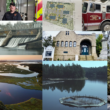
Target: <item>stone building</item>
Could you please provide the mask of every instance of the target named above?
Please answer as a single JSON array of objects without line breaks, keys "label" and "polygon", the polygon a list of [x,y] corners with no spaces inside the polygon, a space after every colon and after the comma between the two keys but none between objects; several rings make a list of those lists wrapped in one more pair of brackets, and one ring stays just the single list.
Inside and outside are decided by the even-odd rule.
[{"label": "stone building", "polygon": [[96,50],[96,38],[95,34],[85,35],[86,34],[82,35],[84,34],[81,35],[77,34],[73,31],[62,31],[58,33],[56,37],[53,37],[53,40],[57,42],[56,43],[54,55],[54,59],[55,61],[58,60],[62,60],[60,61],[67,60],[77,60],[75,61],[80,60],[93,60],[97,59]]}]

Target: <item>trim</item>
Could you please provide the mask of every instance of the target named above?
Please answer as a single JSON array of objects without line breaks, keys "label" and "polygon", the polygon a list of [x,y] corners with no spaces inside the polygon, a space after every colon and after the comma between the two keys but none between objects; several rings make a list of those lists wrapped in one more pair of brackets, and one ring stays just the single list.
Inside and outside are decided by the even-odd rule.
[{"label": "trim", "polygon": [[84,26],[93,26],[100,25],[100,23],[84,23]]}]

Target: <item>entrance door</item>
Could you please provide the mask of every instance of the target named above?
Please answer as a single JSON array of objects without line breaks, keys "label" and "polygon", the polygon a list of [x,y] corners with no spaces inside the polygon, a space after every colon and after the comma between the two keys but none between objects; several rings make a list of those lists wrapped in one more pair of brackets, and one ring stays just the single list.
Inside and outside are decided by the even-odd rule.
[{"label": "entrance door", "polygon": [[82,47],[81,54],[82,55],[89,55],[89,52],[88,47]]}]

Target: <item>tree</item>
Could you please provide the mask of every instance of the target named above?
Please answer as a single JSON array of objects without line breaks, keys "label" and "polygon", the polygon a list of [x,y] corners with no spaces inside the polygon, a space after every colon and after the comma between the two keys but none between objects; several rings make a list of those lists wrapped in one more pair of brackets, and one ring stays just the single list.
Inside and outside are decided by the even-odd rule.
[{"label": "tree", "polygon": [[102,2],[106,2],[108,0],[99,0]]},{"label": "tree", "polygon": [[55,44],[56,42],[52,40],[52,36],[48,36],[50,37],[44,38],[43,46],[46,47],[50,46],[55,47]]},{"label": "tree", "polygon": [[99,57],[100,53],[101,49],[102,51],[102,44],[101,39],[102,41],[103,35],[101,33],[96,40],[96,52]]}]

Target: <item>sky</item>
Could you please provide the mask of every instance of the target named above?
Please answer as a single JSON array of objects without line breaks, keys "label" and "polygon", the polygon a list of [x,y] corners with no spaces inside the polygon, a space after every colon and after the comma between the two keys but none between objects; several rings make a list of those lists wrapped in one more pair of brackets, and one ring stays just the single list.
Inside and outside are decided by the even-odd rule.
[{"label": "sky", "polygon": [[[50,35],[54,37],[61,31],[43,31],[43,37],[50,36]],[[102,34],[102,31],[75,31],[76,34],[92,34],[93,33],[98,34]]]},{"label": "sky", "polygon": [[42,60],[42,55],[0,55],[0,60]]},{"label": "sky", "polygon": [[107,66],[107,61],[54,61],[48,62],[50,61],[44,61],[43,64],[47,64],[52,65],[52,64],[56,65],[60,64],[59,65],[61,64],[65,66],[65,64],[70,64],[71,66],[72,63],[80,65],[83,67],[98,67]]}]

